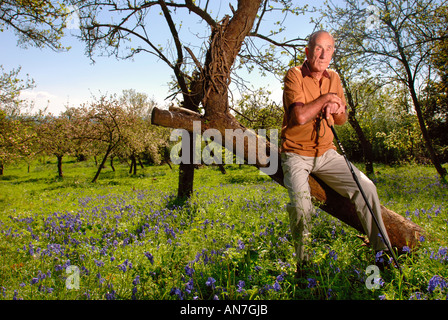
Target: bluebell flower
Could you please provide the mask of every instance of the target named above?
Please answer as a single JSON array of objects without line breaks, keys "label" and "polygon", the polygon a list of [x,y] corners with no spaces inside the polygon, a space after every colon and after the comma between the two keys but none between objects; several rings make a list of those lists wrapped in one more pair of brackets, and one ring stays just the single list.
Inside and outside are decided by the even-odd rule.
[{"label": "bluebell flower", "polygon": [[216,280],[214,279],[215,278],[209,277],[205,284],[208,286],[211,286],[213,290],[215,288],[215,284]]},{"label": "bluebell flower", "polygon": [[106,293],[106,300],[115,300],[116,297],[115,296],[116,292],[113,290],[110,292]]},{"label": "bluebell flower", "polygon": [[335,260],[337,260],[338,256],[336,252],[333,250],[332,249],[329,253],[330,257],[334,259]]},{"label": "bluebell flower", "polygon": [[317,281],[313,278],[309,278],[307,279],[308,281],[308,286],[306,287],[310,288],[313,288],[317,286]]},{"label": "bluebell flower", "polygon": [[151,264],[155,264],[154,263],[153,255],[151,253],[147,252],[144,253],[144,254],[149,260]]},{"label": "bluebell flower", "polygon": [[378,251],[375,256],[375,262],[383,263],[384,262],[383,255],[383,251]]},{"label": "bluebell flower", "polygon": [[95,264],[99,267],[100,267],[104,266],[104,262],[103,261],[94,259]]},{"label": "bluebell flower", "polygon": [[192,291],[193,293],[194,287],[194,283],[192,278],[190,278],[190,280],[186,283],[186,287],[185,288],[187,293],[190,294]]},{"label": "bluebell flower", "polygon": [[125,263],[121,264],[120,263],[117,267],[124,272],[128,271],[127,270],[127,267]]},{"label": "bluebell flower", "polygon": [[177,288],[172,288],[170,292],[170,295],[177,295],[180,300],[183,300],[183,295],[181,290]]},{"label": "bluebell flower", "polygon": [[404,246],[402,250],[404,251],[402,252],[406,252],[409,253],[411,250],[408,246]]},{"label": "bluebell flower", "polygon": [[35,284],[39,282],[39,279],[35,277],[33,279],[32,277],[31,284],[31,285]]},{"label": "bluebell flower", "polygon": [[431,294],[437,287],[441,287],[439,288],[443,289],[448,286],[445,280],[445,279],[438,275],[434,275],[429,281],[428,288],[428,290]]},{"label": "bluebell flower", "polygon": [[190,265],[186,265],[185,267],[185,271],[187,275],[187,276],[192,277],[194,272],[196,271],[192,268],[188,266]]},{"label": "bluebell flower", "polygon": [[420,292],[416,292],[410,296],[410,300],[420,300],[424,297],[422,297],[422,293]]},{"label": "bluebell flower", "polygon": [[274,291],[278,292],[279,291],[281,290],[281,287],[278,281],[276,280],[273,286]]},{"label": "bluebell flower", "polygon": [[237,285],[237,292],[241,293],[242,292],[244,291],[245,283],[243,280],[239,280],[238,284]]},{"label": "bluebell flower", "polygon": [[284,280],[284,276],[285,274],[283,271],[281,274],[276,277],[276,279],[278,282],[282,282]]},{"label": "bluebell flower", "polygon": [[133,279],[133,284],[134,286],[140,283],[140,277],[138,274],[134,280]]}]

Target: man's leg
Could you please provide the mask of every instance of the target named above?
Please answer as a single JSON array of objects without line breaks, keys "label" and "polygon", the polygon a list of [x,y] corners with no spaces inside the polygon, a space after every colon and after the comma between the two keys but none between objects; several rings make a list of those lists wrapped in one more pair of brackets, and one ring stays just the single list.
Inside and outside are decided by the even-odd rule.
[{"label": "man's leg", "polygon": [[290,201],[287,205],[287,211],[289,215],[289,219],[291,232],[296,254],[296,258],[299,265],[309,260],[309,256],[305,251],[305,246],[307,246],[310,240],[310,219],[314,209],[311,199],[310,189],[308,181],[310,171],[312,167],[312,158],[306,157],[291,153],[282,153],[282,167],[284,174],[284,183],[289,193]]},{"label": "man's leg", "polygon": [[[341,195],[350,199],[355,206],[359,218],[373,248],[377,251],[387,249],[385,242],[381,239],[380,232],[361,193],[343,156],[339,154],[334,150],[329,150],[322,156],[317,159],[315,170],[313,173],[325,182],[330,187]],[[380,203],[375,185],[370,179],[355,167],[353,166],[354,171],[357,175],[358,179],[376,218],[386,238],[385,241],[390,241],[382,219]]]}]

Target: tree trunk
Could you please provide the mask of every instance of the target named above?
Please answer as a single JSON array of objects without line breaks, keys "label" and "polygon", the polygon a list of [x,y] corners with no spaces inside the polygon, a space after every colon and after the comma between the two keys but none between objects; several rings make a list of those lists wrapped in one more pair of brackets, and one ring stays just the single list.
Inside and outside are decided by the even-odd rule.
[{"label": "tree trunk", "polygon": [[[309,181],[312,196],[316,204],[323,210],[347,224],[360,232],[364,233],[361,223],[358,217],[354,206],[349,199],[341,196],[317,178],[311,175]],[[229,114],[223,117],[209,121],[204,121],[200,114],[193,114],[187,115],[184,113],[160,109],[154,107],[152,118],[152,124],[175,128],[181,128],[192,132],[193,124],[194,121],[201,121],[201,128],[202,132],[208,129],[213,128],[219,130],[224,137],[225,135],[225,129],[233,129],[234,131],[239,129],[246,130],[243,126],[239,124],[235,118]],[[412,249],[418,246],[420,236],[424,234],[424,230],[416,224],[406,219],[400,215],[382,206],[382,215],[392,246],[397,248],[400,253],[404,246],[408,246]],[[266,139],[257,136],[257,142],[255,146],[251,145],[245,139],[244,150],[244,154],[240,155],[247,160],[249,154],[255,152],[257,159],[255,166],[261,169],[266,166],[267,160],[260,157],[256,149],[263,148],[266,150],[276,150],[268,155],[277,159],[270,159],[270,163],[275,160],[278,162],[278,170],[269,175],[272,179],[284,187],[283,176],[283,172],[281,166],[280,153],[276,146],[270,144]],[[235,152],[236,145],[234,143],[231,151]]]},{"label": "tree trunk", "polygon": [[113,171],[114,172],[115,172],[115,168],[113,164],[113,158],[115,157],[111,156],[110,159],[110,164],[111,168]]},{"label": "tree trunk", "polygon": [[368,139],[366,137],[354,114],[349,114],[348,121],[355,131],[357,135],[359,140],[360,140],[363,151],[366,174],[369,176],[373,176],[374,174],[373,161],[373,156],[372,145]]},{"label": "tree trunk", "polygon": [[411,88],[411,95],[416,112],[424,141],[425,141],[426,147],[430,155],[431,160],[436,170],[443,181],[445,181],[447,173],[446,169],[442,167],[439,159],[433,147],[432,142],[427,129],[426,126],[421,109],[420,103],[418,100],[417,95],[414,88]]},{"label": "tree trunk", "polygon": [[130,157],[131,161],[129,172],[129,174],[131,174],[136,175],[137,171],[137,163],[135,155],[133,155]]},{"label": "tree trunk", "polygon": [[57,155],[57,163],[58,173],[58,177],[62,178],[63,177],[62,164],[62,160],[63,156],[59,155]]},{"label": "tree trunk", "polygon": [[342,84],[345,90],[345,93],[347,97],[347,102],[351,109],[351,111],[349,114],[348,120],[350,124],[355,131],[361,143],[363,151],[366,174],[369,176],[374,176],[373,159],[373,154],[372,145],[365,135],[363,131],[356,118],[356,104],[353,98],[352,93],[343,73],[342,73],[336,61],[335,65],[338,73],[339,73]]},{"label": "tree trunk", "polygon": [[193,162],[193,154],[194,150],[193,141],[193,136],[190,134],[186,136],[182,136],[182,152],[188,151],[190,157],[188,163],[181,163],[179,166],[178,194],[178,199],[184,200],[190,197],[193,192],[194,178],[194,174],[195,166]]},{"label": "tree trunk", "polygon": [[92,183],[96,182],[103,167],[104,167],[108,157],[113,148],[113,146],[109,145],[104,156],[100,165],[93,179],[92,178]]}]

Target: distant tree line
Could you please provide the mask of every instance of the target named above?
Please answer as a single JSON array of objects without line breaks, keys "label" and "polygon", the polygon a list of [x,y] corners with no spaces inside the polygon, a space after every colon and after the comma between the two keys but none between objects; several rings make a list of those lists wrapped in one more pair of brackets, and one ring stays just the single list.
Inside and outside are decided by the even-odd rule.
[{"label": "distant tree line", "polygon": [[[95,182],[109,159],[108,165],[115,171],[113,160],[126,161],[129,165],[130,174],[137,174],[137,169],[143,162],[155,164],[159,164],[169,160],[169,129],[150,125],[148,121],[148,114],[155,102],[149,99],[146,94],[138,93],[133,90],[124,90],[121,97],[111,96],[102,96],[77,108],[69,107],[58,116],[40,111],[36,114],[20,112],[20,105],[24,101],[18,101],[17,95],[11,99],[9,105],[3,104],[0,110],[0,175],[4,171],[6,166],[20,161],[24,161],[29,164],[38,157],[43,155],[56,157],[57,161],[57,173],[59,177],[63,177],[63,158],[70,156],[80,161],[93,158],[97,164],[97,172],[91,181]],[[2,75],[15,79],[17,72]],[[17,90],[25,87],[16,87]]]}]

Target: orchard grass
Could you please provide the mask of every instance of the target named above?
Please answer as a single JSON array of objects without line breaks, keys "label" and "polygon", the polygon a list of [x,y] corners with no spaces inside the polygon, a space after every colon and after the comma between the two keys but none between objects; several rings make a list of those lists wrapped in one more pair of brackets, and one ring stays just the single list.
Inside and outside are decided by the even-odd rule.
[{"label": "orchard grass", "polygon": [[[433,167],[409,164],[393,167],[377,165],[374,179],[383,204],[423,227],[426,233],[418,249],[399,258],[406,280],[393,267],[376,276],[374,288],[368,290],[369,275],[365,272],[368,266],[374,264],[374,254],[371,248],[364,246],[355,230],[319,209],[313,217],[312,259],[304,278],[295,278],[296,268],[285,206],[288,201],[287,191],[250,165],[227,165],[225,175],[215,166],[196,169],[193,196],[183,203],[176,200],[179,168],[166,165],[139,167],[136,176],[129,174],[126,164],[115,164],[116,172],[109,167],[104,168],[97,182],[91,183],[96,167],[93,161],[78,162],[70,160],[63,163],[64,178],[57,177],[56,162],[34,162],[28,171],[27,165],[8,166],[0,181],[0,299],[48,300],[65,299],[119,299],[208,300],[212,299],[253,300],[327,300],[426,300],[447,299],[448,263],[448,187],[440,183]],[[79,288],[69,288],[67,284],[74,285],[74,273],[67,273],[69,265],[79,269]]]}]

